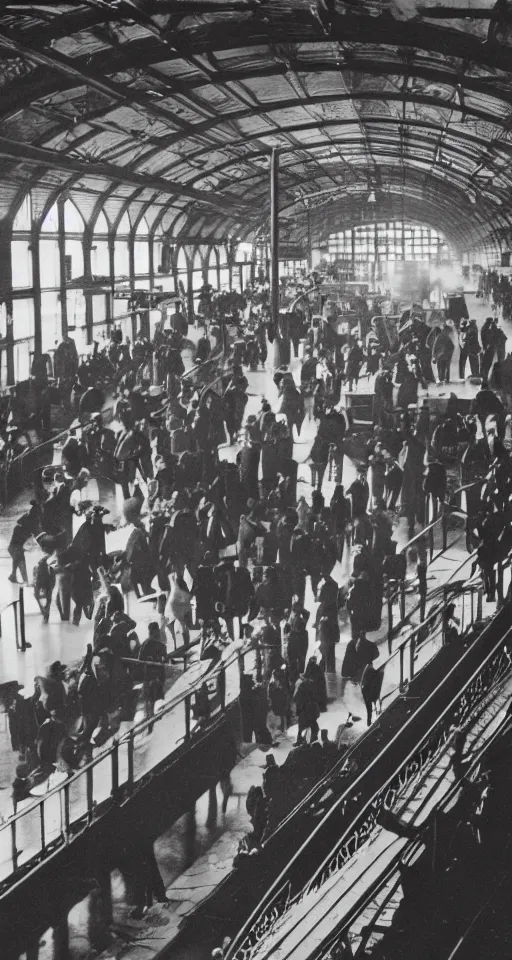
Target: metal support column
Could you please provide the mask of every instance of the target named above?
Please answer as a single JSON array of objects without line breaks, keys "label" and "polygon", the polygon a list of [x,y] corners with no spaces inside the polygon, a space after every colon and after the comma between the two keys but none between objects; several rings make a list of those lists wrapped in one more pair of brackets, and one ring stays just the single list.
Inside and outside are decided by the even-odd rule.
[{"label": "metal support column", "polygon": [[59,293],[61,305],[61,325],[62,339],[66,338],[68,334],[67,297],[66,276],[66,233],[65,228],[64,205],[65,202],[63,198],[59,198],[57,202],[58,218],[58,239],[60,270],[60,274]]},{"label": "metal support column", "polygon": [[312,247],[311,224],[311,214],[310,209],[309,202],[305,201],[307,202],[307,260],[308,272],[311,272],[313,268],[312,261]]},{"label": "metal support column", "polygon": [[272,151],[270,166],[270,238],[271,254],[270,263],[271,315],[274,331],[277,331],[279,316],[279,186],[278,182],[279,166],[279,153],[275,147]]}]

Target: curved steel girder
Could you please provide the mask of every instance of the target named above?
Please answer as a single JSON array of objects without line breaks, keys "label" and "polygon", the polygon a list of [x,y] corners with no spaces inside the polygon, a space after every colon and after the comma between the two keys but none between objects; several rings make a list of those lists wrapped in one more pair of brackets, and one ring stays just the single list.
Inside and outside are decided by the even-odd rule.
[{"label": "curved steel girder", "polygon": [[[290,43],[289,23],[282,15],[272,23],[272,4],[264,10],[268,26],[256,18],[241,20],[231,18],[180,30],[173,37],[175,51],[164,42],[152,37],[129,43],[129,51],[122,48],[108,48],[75,60],[76,64],[86,63],[93,69],[116,71],[126,68],[127,63],[142,66],[167,60],[176,61],[193,53],[220,52],[269,44]],[[341,44],[345,42],[404,48],[414,48],[460,58],[465,61],[503,70],[512,70],[512,51],[502,46],[482,43],[480,39],[449,27],[424,22],[396,20],[388,13],[373,17],[346,12],[335,16],[330,40]],[[293,42],[298,45],[302,42],[325,44],[326,37],[317,21],[302,8],[297,11],[301,19],[295,18]],[[226,82],[228,71],[211,70],[211,82],[215,84]],[[39,33],[25,32],[22,36],[31,43],[37,44]],[[204,74],[192,81],[195,87],[204,84]],[[98,19],[98,23],[110,19],[107,13]],[[247,74],[243,74],[232,79],[243,79]]]},{"label": "curved steel girder", "polygon": [[[365,197],[351,197],[329,205],[327,217],[324,209],[310,211],[309,223],[312,235],[316,240],[325,239],[329,234],[363,224],[361,217],[367,216],[367,223],[389,219],[400,220],[404,217],[409,220],[412,216],[417,222],[427,224],[440,231],[449,239],[456,238],[457,246],[461,246],[461,242],[468,231],[467,221],[454,220],[452,207],[448,202],[444,203],[433,199],[428,201],[409,195],[400,197],[392,194],[385,194],[378,198],[371,215]],[[292,235],[303,238],[307,235],[307,225],[305,210],[292,231]],[[468,229],[484,240],[484,225],[474,220]]]},{"label": "curved steel girder", "polygon": [[[293,43],[361,43],[403,48],[415,48],[440,54],[459,57],[466,61],[506,70],[512,70],[512,50],[496,44],[483,44],[479,37],[445,26],[441,27],[424,21],[395,19],[388,11],[376,17],[347,11],[334,17],[328,38],[315,17],[301,7],[296,9],[301,19],[294,18]],[[291,40],[289,19],[280,14],[277,21],[272,22],[272,3],[265,10],[266,23],[256,18],[242,20],[218,21],[179,31],[175,44],[176,53],[169,52],[160,58],[175,61],[194,54],[198,55],[271,44],[289,44]],[[223,75],[212,72],[212,81],[216,82]],[[184,44],[177,46],[181,36]]]},{"label": "curved steel girder", "polygon": [[[433,168],[426,170],[412,166],[405,169],[412,174],[416,174],[423,184],[427,183],[431,178],[446,191],[447,186],[459,191],[464,200],[464,205],[469,207],[469,201],[464,192],[467,188],[467,180],[462,175],[447,177],[441,176],[439,171],[443,168]],[[367,165],[363,168],[358,166],[359,172],[364,172],[367,178],[367,183],[357,181],[347,182],[325,187],[325,193],[334,193],[347,194],[352,191],[346,188],[356,188],[360,186],[363,191],[368,192],[368,182],[374,175],[373,165]],[[378,162],[379,158],[389,159],[397,155],[391,150],[383,150],[377,148],[372,150],[372,158]],[[393,174],[393,179],[397,177],[403,178],[403,167],[398,164],[388,167],[387,174]],[[266,194],[266,190],[264,189],[258,193],[254,192],[249,199],[253,206],[261,203]],[[280,208],[280,216],[285,218],[287,210],[292,209],[300,202],[300,198]],[[418,159],[404,151],[402,155],[405,160],[414,160]],[[486,197],[486,201],[494,208],[499,205],[490,198]]]},{"label": "curved steel girder", "polygon": [[[346,148],[360,145],[364,148],[360,153],[352,152],[339,160],[340,166],[349,181],[352,174],[357,179],[361,167],[356,163],[359,156],[367,156],[368,152],[377,157],[374,147],[381,145],[393,150],[393,145],[384,138],[370,135],[370,138],[362,136],[356,139],[323,141],[324,145],[330,147],[337,144]],[[290,184],[285,186],[286,175],[297,166],[306,166],[313,161],[303,157],[280,168],[281,178],[285,192],[289,192],[297,184],[295,176]],[[462,170],[454,166],[453,171],[454,176],[447,179],[458,180],[462,178],[477,194],[487,185],[476,182]],[[251,181],[251,187],[241,195],[246,203],[254,196],[255,176],[250,175],[236,179],[237,187]],[[407,146],[412,149],[417,145],[427,144],[435,149],[437,143],[431,139],[419,136],[407,137]],[[400,158],[409,159],[434,165],[434,157],[418,157],[401,149]],[[448,159],[460,157],[460,153],[456,149],[455,145],[443,144],[443,153]],[[490,160],[486,160],[486,166],[493,170],[496,176],[507,177],[507,170],[498,170]],[[301,178],[299,185],[313,183],[321,179],[321,173],[307,177]],[[500,186],[492,188],[501,197],[508,198],[506,188]],[[325,178],[335,179],[337,174],[331,165],[325,172]],[[477,155],[464,154],[476,164],[482,163],[482,157]],[[303,148],[306,153],[320,146],[316,143]],[[265,151],[259,151],[259,156],[267,155]],[[266,179],[262,171],[261,183]],[[399,140],[396,146],[401,146]],[[213,175],[211,170],[207,175]]]},{"label": "curved steel girder", "polygon": [[[308,122],[304,124],[289,124],[281,128],[281,134],[306,132],[317,130],[327,130],[331,127],[355,127],[361,122],[354,119],[348,120],[329,119]],[[434,130],[438,135],[444,130],[440,126],[430,122],[408,119],[400,122],[409,127],[419,127]],[[395,126],[400,123],[396,118],[372,116],[364,119],[365,125],[375,124],[391,125]],[[269,131],[268,133],[249,134],[243,138],[244,145],[258,141],[262,141],[268,136],[276,136]],[[208,154],[208,150],[203,148],[187,155],[186,160],[195,160]],[[500,149],[512,154],[512,144],[500,143]],[[168,171],[172,169],[172,165],[163,169],[159,172],[159,176],[165,176]],[[471,134],[456,133],[460,139],[473,138]],[[205,177],[204,171],[189,182],[193,183]],[[229,161],[228,166],[236,165],[239,157]],[[270,154],[270,149],[260,151],[261,155]],[[297,149],[304,150],[308,149],[306,144]],[[284,148],[283,153],[290,152],[292,148]],[[314,148],[314,142],[309,148]]]},{"label": "curved steel girder", "polygon": [[[359,101],[389,101],[402,103],[404,98],[401,92],[376,91],[363,90],[355,96],[351,93],[310,96],[302,98],[296,97],[283,100],[269,101],[249,109],[239,110],[194,125],[193,130],[190,134],[175,134],[162,138],[162,143],[153,153],[149,152],[144,158],[144,163],[161,150],[208,132],[227,123],[235,123],[265,114],[277,114],[284,110],[321,106],[325,104]],[[462,107],[459,102],[447,101],[443,98],[410,92],[407,97],[407,102],[451,111],[455,113],[487,122],[493,122],[498,126],[507,127],[508,117],[497,117],[487,112],[467,107]],[[241,132],[239,140],[230,141],[226,146],[233,146],[245,141],[245,135]],[[267,135],[279,136],[279,131],[268,131]],[[359,122],[364,123],[364,118],[359,118]],[[260,131],[260,137],[266,135]]]},{"label": "curved steel girder", "polygon": [[[410,130],[430,130],[438,134],[443,134],[443,128],[435,124],[409,119],[401,121],[396,118],[384,117],[373,117],[365,119],[365,126],[378,125],[388,125],[392,127],[408,127],[407,137],[411,137]],[[246,159],[251,160],[269,156],[270,149],[259,149],[237,158],[228,160],[208,169],[207,175],[203,172],[190,179],[188,183],[195,184],[205,177],[221,173],[225,170],[244,163]],[[321,149],[325,147],[343,146],[346,141],[337,136],[332,138],[302,145],[294,151],[292,146],[283,149],[283,155],[298,153],[307,153],[315,149]],[[493,144],[477,136],[457,130],[447,130],[446,135],[475,147],[482,147],[488,152],[493,148]],[[355,121],[341,121],[329,120],[313,125],[322,129],[326,126],[345,126],[355,127],[360,125]],[[512,160],[512,143],[504,142],[498,145],[502,151],[509,154]],[[422,139],[431,144],[433,138],[428,136]],[[446,149],[456,149],[449,144]],[[286,170],[287,166],[281,165],[281,170]],[[484,161],[491,166],[492,160]],[[396,142],[401,143],[399,134]],[[300,130],[304,128],[298,127],[294,129]],[[441,148],[445,151],[445,145]],[[373,136],[370,131],[369,136]]]}]

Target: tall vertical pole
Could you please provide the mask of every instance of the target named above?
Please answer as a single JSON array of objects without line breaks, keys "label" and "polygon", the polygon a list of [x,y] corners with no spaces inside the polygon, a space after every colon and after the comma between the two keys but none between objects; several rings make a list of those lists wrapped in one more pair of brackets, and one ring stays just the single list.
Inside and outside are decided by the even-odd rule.
[{"label": "tall vertical pole", "polygon": [[270,204],[271,208],[270,229],[271,259],[270,289],[271,293],[271,316],[275,332],[277,330],[279,315],[279,187],[278,183],[279,165],[279,156],[278,151],[275,147],[272,151],[270,166]]},{"label": "tall vertical pole", "polygon": [[312,248],[311,225],[311,216],[310,209],[308,201],[307,210],[307,262],[308,272],[312,272]]}]

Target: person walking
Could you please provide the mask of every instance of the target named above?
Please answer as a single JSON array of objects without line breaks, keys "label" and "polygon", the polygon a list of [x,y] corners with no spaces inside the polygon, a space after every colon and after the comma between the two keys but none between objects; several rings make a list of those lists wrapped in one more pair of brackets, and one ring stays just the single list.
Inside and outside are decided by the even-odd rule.
[{"label": "person walking", "polygon": [[462,382],[465,378],[466,362],[469,361],[470,372],[471,376],[478,376],[479,370],[480,344],[479,339],[478,328],[475,320],[464,319],[460,321],[459,336],[459,345],[460,349],[459,360],[459,377]]},{"label": "person walking", "polygon": [[454,350],[454,343],[451,336],[451,326],[446,322],[442,328],[435,328],[429,335],[427,339],[427,343],[432,349],[432,360],[437,366],[439,384],[448,384],[450,381],[450,373],[451,361]]},{"label": "person walking", "polygon": [[24,548],[25,544],[32,534],[32,523],[29,514],[23,514],[16,523],[12,532],[8,548],[12,561],[12,568],[11,573],[8,578],[12,583],[18,583],[17,574],[19,569],[24,583],[28,585],[28,577],[26,565]]}]

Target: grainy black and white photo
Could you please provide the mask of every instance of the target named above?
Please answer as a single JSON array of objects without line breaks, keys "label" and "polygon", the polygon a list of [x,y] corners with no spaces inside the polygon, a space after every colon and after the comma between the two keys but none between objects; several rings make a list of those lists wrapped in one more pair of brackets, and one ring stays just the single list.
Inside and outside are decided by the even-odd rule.
[{"label": "grainy black and white photo", "polygon": [[512,4],[503,0],[0,0],[0,960],[511,960],[512,956],[512,110]]}]

